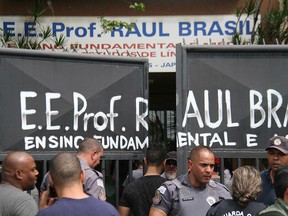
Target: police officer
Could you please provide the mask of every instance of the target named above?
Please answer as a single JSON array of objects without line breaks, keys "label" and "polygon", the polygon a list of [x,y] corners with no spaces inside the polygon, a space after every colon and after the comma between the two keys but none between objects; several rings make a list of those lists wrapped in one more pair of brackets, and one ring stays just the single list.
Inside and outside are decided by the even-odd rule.
[{"label": "police officer", "polygon": [[[86,193],[99,199],[105,201],[106,199],[106,194],[103,179],[102,173],[94,169],[98,165],[100,164],[100,160],[104,153],[103,145],[94,138],[86,138],[80,143],[76,154],[80,161],[81,169],[85,171],[85,179],[84,183],[83,188]],[[41,193],[46,190],[50,186],[49,171],[44,177],[40,189]]]},{"label": "police officer", "polygon": [[214,168],[215,161],[213,152],[207,147],[203,146],[199,146],[192,149],[188,163],[188,173],[180,176],[172,181],[167,181],[164,183],[156,190],[149,216],[167,216],[165,215],[173,216],[177,215],[186,216],[205,216],[211,205],[222,199],[230,199],[232,198],[227,188],[223,185],[210,179]]}]

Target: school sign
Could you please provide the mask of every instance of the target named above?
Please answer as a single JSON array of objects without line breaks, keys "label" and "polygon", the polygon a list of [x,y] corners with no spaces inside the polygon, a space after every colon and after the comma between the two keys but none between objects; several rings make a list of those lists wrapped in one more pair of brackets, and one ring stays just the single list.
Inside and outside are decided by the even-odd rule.
[{"label": "school sign", "polygon": [[[96,55],[143,57],[149,59],[149,72],[176,72],[176,44],[203,45],[208,45],[231,44],[231,39],[237,28],[242,40],[249,40],[253,26],[253,17],[246,20],[240,20],[237,27],[237,17],[234,15],[214,15],[212,16],[152,16],[118,17],[104,17],[108,19],[126,21],[124,22],[133,23],[134,28],[129,31],[123,27],[119,27],[106,34],[102,34],[101,24],[98,17],[41,17],[38,24],[34,27],[28,17],[10,16],[4,16],[0,17],[0,27],[5,32],[9,32],[13,35],[21,37],[29,34],[30,38],[37,38],[41,40],[41,29],[50,27],[54,36],[64,35],[67,40],[65,47],[67,50]],[[41,44],[41,48],[47,50],[51,50],[55,48],[51,40],[44,40]]]}]

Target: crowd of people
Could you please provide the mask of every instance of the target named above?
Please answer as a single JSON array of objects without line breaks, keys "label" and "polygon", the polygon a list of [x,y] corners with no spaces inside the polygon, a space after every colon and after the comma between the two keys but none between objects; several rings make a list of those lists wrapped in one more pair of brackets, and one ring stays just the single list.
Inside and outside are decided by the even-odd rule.
[{"label": "crowd of people", "polygon": [[260,172],[253,167],[246,165],[239,167],[231,173],[225,173],[229,179],[229,188],[216,178],[214,169],[217,164],[213,153],[210,148],[203,146],[194,147],[191,151],[187,162],[188,166],[187,174],[177,175],[177,151],[165,153],[162,146],[150,145],[147,149],[143,161],[137,161],[137,171],[133,172],[131,177],[127,176],[122,194],[117,208],[106,201],[105,185],[103,181],[103,175],[95,169],[104,153],[103,145],[93,138],[86,138],[79,144],[79,148],[75,154],[64,152],[54,155],[49,164],[49,171],[43,178],[40,190],[40,200],[33,198],[33,192],[39,174],[33,157],[26,152],[17,151],[8,153],[2,163],[0,191],[0,216],[7,216],[48,216],[65,215],[74,216],[78,215],[125,216],[189,216],[221,216],[236,215],[251,216],[255,215],[262,216],[288,216],[288,139],[281,136],[276,136],[270,139],[267,149],[268,169]]}]

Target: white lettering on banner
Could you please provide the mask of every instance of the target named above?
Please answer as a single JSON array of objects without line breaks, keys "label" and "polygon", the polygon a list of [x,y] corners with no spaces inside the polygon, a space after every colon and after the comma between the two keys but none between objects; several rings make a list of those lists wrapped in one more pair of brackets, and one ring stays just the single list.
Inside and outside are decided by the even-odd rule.
[{"label": "white lettering on banner", "polygon": [[[232,44],[231,40],[236,28],[237,18],[235,15],[215,15],[211,16],[175,16],[109,17],[106,19],[114,19],[123,21],[134,24],[134,28],[129,31],[123,27],[119,27],[106,34],[101,34],[102,31],[98,17],[41,17],[38,24],[35,26],[24,17],[6,16],[1,16],[0,28],[5,32],[9,32],[14,36],[27,36],[42,39],[40,30],[46,27],[50,27],[54,36],[64,35],[69,40],[65,48],[69,50],[76,50],[80,53],[86,53],[98,55],[128,56],[149,58],[149,72],[176,72],[176,44],[181,43],[192,45],[199,44],[203,45],[216,44]],[[238,25],[238,32],[241,36],[242,41],[249,40],[253,26],[253,17],[246,20],[239,20]],[[43,41],[40,45],[42,49],[49,50],[59,50],[53,44],[48,41]]]},{"label": "white lettering on banner", "polygon": [[[110,103],[110,113],[106,114],[102,112],[101,111],[95,114],[93,113],[84,113],[85,111],[86,111],[87,107],[87,102],[84,96],[76,92],[73,93],[74,109],[74,120],[73,127],[76,132],[78,129],[78,122],[79,118],[83,113],[85,114],[84,115],[83,119],[84,125],[84,131],[87,131],[88,127],[88,122],[90,118],[94,118],[94,128],[99,131],[101,131],[105,130],[108,124],[108,118],[110,118],[110,130],[114,132],[114,118],[118,116],[118,113],[114,113],[114,101],[116,100],[120,100],[122,96],[116,96],[111,98]],[[98,118],[100,118],[103,120],[103,124],[101,125],[98,124]],[[79,111],[79,104],[80,104],[83,103],[83,105]],[[80,102],[78,101],[81,100]]]},{"label": "white lettering on banner", "polygon": [[[58,149],[74,149],[74,148],[78,149],[78,144],[79,140],[83,140],[85,138],[81,136],[62,136],[56,137],[58,136],[43,136],[41,137],[37,136],[33,137],[29,136],[24,137],[25,150],[33,150]],[[96,136],[95,134],[94,138],[101,141],[102,145],[104,149],[119,150],[138,150],[143,149],[148,147],[148,136],[142,142],[137,136],[133,137],[126,137],[122,135],[118,135],[115,137],[105,136],[107,137],[101,136]]]},{"label": "white lettering on banner", "polygon": [[27,115],[31,115],[36,113],[36,110],[34,109],[29,109],[28,111],[27,106],[26,99],[29,98],[33,98],[37,96],[37,93],[29,91],[25,91],[27,92],[20,92],[20,104],[21,108],[22,129],[25,130],[35,129],[37,125],[33,124],[28,125],[27,122]]},{"label": "white lettering on banner", "polygon": [[[192,90],[191,89],[188,93],[187,101],[184,116],[182,123],[182,127],[185,127],[187,123],[188,118],[196,118],[198,124],[200,128],[203,128],[204,126],[200,111],[197,104],[194,94]],[[209,103],[209,91],[205,89],[204,94],[204,111],[205,125],[213,129],[218,128],[223,121],[223,104],[222,96],[223,94],[221,90],[218,90],[218,114],[219,118],[217,122],[213,123],[212,124],[210,120]],[[238,127],[240,123],[234,122],[233,124],[232,120],[231,101],[230,91],[226,89],[225,94],[225,101],[226,107],[225,105],[227,116],[227,127]],[[194,112],[190,113],[189,114],[190,107],[193,108]]]},{"label": "white lettering on banner", "polygon": [[[120,114],[117,111],[117,104],[121,102],[122,95],[118,95],[111,97],[110,101],[109,110],[107,113],[100,111],[95,113],[87,112],[86,111],[88,107],[88,103],[84,95],[77,92],[73,92],[73,116],[70,117],[73,121],[73,131],[90,131],[94,129],[98,132],[106,130],[113,132],[115,131],[115,125],[117,125],[118,130],[127,131],[124,126],[118,125],[122,122],[116,121]],[[57,115],[62,114],[52,106],[57,105],[57,101],[61,98],[61,93],[45,93],[45,116],[46,116],[44,124],[47,127],[42,129],[43,125],[36,125],[36,122],[33,122],[33,115],[42,115],[36,109],[32,109],[26,104],[33,104],[33,99],[40,97],[36,92],[30,91],[21,91],[20,94],[21,116],[21,127],[23,131],[39,129],[37,130],[58,131],[64,128],[66,132],[70,130],[70,126],[58,125],[52,125],[53,119],[57,118]],[[58,137],[53,135],[39,137],[39,136],[31,137],[33,136],[27,136],[24,138],[25,150],[35,149],[76,148],[76,143],[82,137],[76,136],[62,136]],[[105,136],[107,137],[98,136],[96,137],[102,141],[103,146],[108,149],[125,149],[136,150],[146,148],[148,145],[148,136],[142,142],[139,137],[127,137],[124,135],[116,135],[115,137]],[[141,127],[148,132],[148,124],[146,120],[148,115],[148,100],[137,96],[135,99],[135,132],[139,132]],[[93,121],[92,128],[88,128],[90,126],[89,122]],[[84,125],[80,129],[79,125]]]},{"label": "white lettering on banner", "polygon": [[[148,131],[148,123],[143,119],[148,116],[149,113],[147,112],[149,111],[148,108],[148,100],[143,98],[138,97],[137,99],[136,97],[136,131],[139,131],[140,127],[140,125],[141,123],[143,127]],[[140,110],[140,103],[144,104],[146,108],[145,112],[142,114],[141,115],[138,111]]]},{"label": "white lettering on banner", "polygon": [[[230,90],[226,90],[224,95],[223,91],[218,89],[216,102],[217,104],[217,112],[218,118],[215,122],[211,122],[210,111],[210,105],[211,99],[209,95],[209,90],[204,90],[203,97],[204,104],[202,110],[201,110],[197,100],[193,91],[189,90],[188,92],[185,109],[182,121],[182,128],[186,128],[188,124],[197,123],[193,125],[198,125],[199,129],[207,127],[208,129],[229,128],[235,128],[240,127],[240,122],[233,122],[233,112],[231,99],[233,99]],[[279,113],[284,102],[281,93],[273,89],[267,89],[265,97],[267,100],[266,104],[263,101],[263,96],[261,92],[252,89],[247,96],[247,100],[249,104],[247,107],[247,111],[250,115],[250,123],[249,125],[252,130],[261,127],[272,128],[270,127],[275,126],[278,128],[286,128],[288,120],[288,101],[284,105],[286,108],[285,115],[280,117]],[[179,147],[203,144],[205,146],[213,147],[237,146],[237,142],[230,139],[228,130],[220,133],[206,133],[204,132],[191,134],[193,133],[189,132],[186,133],[182,132],[177,132],[177,146]],[[253,147],[258,146],[257,139],[257,135],[252,133],[245,134],[246,144],[247,147]],[[223,121],[224,110],[226,113],[226,122]],[[193,131],[197,131],[197,128],[193,128]]]},{"label": "white lettering on banner", "polygon": [[46,102],[46,116],[47,130],[59,130],[60,128],[59,124],[58,126],[52,126],[51,123],[51,115],[56,115],[60,112],[56,111],[51,111],[51,99],[58,99],[62,96],[58,93],[46,93],[46,98],[45,96]]}]

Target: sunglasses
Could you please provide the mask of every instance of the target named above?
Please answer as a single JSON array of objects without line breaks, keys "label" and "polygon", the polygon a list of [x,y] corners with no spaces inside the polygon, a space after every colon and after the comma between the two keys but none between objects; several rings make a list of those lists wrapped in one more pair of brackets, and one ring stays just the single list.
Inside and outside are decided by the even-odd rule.
[{"label": "sunglasses", "polygon": [[168,165],[171,166],[169,165],[177,166],[177,161],[173,160],[167,160],[166,163],[166,165]]}]

